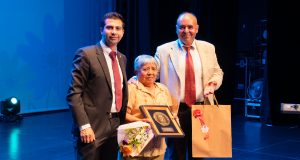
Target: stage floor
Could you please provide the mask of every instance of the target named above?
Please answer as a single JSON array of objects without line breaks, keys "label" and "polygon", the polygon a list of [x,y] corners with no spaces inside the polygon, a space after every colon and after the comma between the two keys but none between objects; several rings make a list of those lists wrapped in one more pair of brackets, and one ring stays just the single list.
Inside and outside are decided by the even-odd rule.
[{"label": "stage floor", "polygon": [[[62,111],[52,112],[47,112],[39,114],[28,115],[24,115],[23,120],[16,122],[0,122],[0,160],[34,160],[38,159],[45,160],[75,160],[71,132],[71,123],[72,121],[70,112],[67,110]],[[300,146],[300,126],[270,126],[262,125],[258,120],[252,119],[247,119],[242,116],[236,116],[232,116],[233,155],[232,159],[251,160],[293,160],[300,159],[300,151],[298,147]]]}]

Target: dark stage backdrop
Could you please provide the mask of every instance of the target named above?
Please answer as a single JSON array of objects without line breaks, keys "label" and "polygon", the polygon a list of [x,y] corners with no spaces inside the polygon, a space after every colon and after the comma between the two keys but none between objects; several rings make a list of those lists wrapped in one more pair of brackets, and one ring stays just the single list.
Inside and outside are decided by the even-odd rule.
[{"label": "dark stage backdrop", "polygon": [[270,31],[269,34],[269,47],[268,49],[270,54],[268,54],[269,63],[268,64],[269,70],[268,74],[269,78],[269,101],[271,109],[271,115],[270,119],[273,124],[287,124],[289,125],[300,124],[300,114],[283,114],[281,111],[280,104],[285,103],[300,104],[300,85],[298,80],[299,68],[299,30],[300,26],[298,22],[299,16],[299,10],[298,5],[293,1],[289,0],[284,3],[282,3],[275,1],[271,1],[269,5],[269,22],[268,27]]}]

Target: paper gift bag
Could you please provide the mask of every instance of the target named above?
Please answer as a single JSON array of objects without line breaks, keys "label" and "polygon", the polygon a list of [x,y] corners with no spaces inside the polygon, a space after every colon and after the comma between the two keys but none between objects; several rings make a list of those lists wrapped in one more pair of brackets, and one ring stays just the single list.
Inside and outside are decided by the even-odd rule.
[{"label": "paper gift bag", "polygon": [[193,105],[192,108],[192,157],[232,157],[232,143],[231,120],[231,105],[220,105],[216,102],[216,105]]}]

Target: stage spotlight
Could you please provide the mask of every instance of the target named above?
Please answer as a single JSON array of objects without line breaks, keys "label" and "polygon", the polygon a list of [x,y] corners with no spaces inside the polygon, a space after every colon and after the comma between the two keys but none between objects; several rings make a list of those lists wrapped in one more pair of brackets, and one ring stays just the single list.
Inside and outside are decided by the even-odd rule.
[{"label": "stage spotlight", "polygon": [[11,97],[6,99],[2,101],[1,102],[1,107],[0,105],[1,110],[1,114],[3,114],[2,119],[2,120],[9,121],[13,121],[20,120],[21,118],[21,116],[17,114],[20,113],[20,100],[15,97]]}]

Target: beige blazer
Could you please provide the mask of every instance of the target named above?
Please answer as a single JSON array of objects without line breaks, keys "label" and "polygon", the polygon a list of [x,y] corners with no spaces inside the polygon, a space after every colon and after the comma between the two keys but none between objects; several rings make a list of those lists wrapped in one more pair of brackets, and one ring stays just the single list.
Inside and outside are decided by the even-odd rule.
[{"label": "beige blazer", "polygon": [[[179,40],[175,41],[169,42],[162,45],[158,46],[156,52],[155,57],[158,61],[160,66],[160,82],[167,86],[173,98],[177,99],[177,104],[181,103],[180,102],[180,81],[184,81],[184,77],[180,77],[179,75],[183,75],[185,74],[180,74],[181,70],[179,68],[179,61],[177,57],[179,56],[180,52]],[[197,50],[200,56],[201,61],[202,65],[202,78],[203,86],[209,85],[208,83],[213,81],[217,82],[216,90],[221,86],[223,78],[223,72],[218,63],[215,51],[214,45],[205,41],[195,40]],[[210,104],[214,104],[213,95],[209,95],[208,99]]]}]

